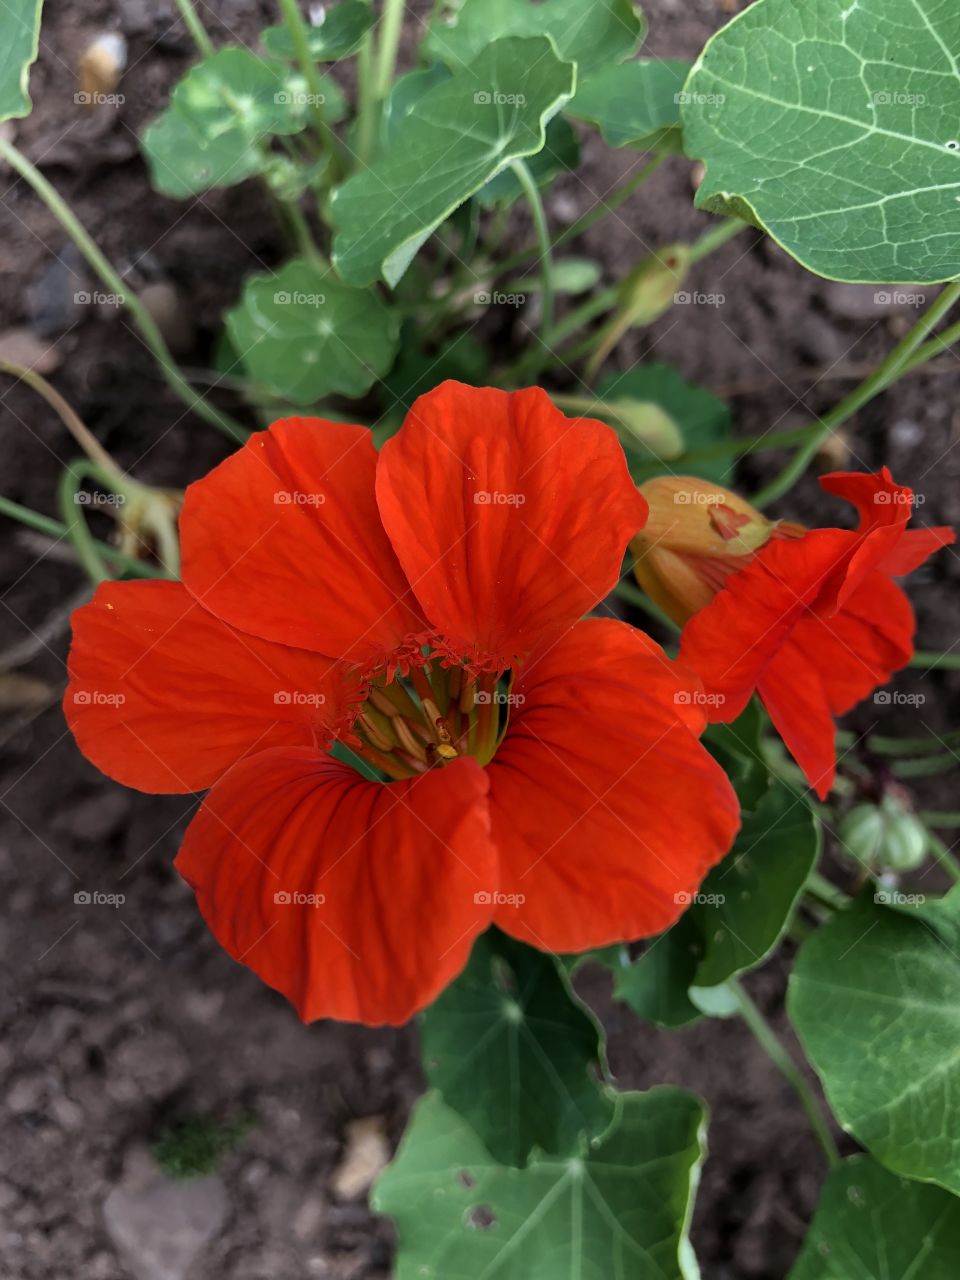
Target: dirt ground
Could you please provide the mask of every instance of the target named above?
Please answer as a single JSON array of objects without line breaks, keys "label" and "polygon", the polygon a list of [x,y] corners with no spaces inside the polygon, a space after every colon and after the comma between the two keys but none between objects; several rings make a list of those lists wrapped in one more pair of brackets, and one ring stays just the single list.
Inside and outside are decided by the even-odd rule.
[{"label": "dirt ground", "polygon": [[[389,1274],[390,1232],[359,1200],[339,1200],[330,1187],[352,1118],[375,1115],[394,1144],[421,1085],[415,1029],[387,1032],[327,1024],[302,1027],[287,1004],[219,950],[170,865],[195,802],[130,793],[104,779],[78,755],[59,712],[70,609],[85,598],[84,577],[62,546],[5,520],[0,551],[0,652],[3,776],[0,798],[0,893],[3,899],[0,1022],[0,1275],[6,1280],[119,1280],[126,1275],[104,1231],[102,1203],[138,1151],[174,1119],[200,1114],[254,1119],[248,1134],[221,1164],[228,1202],[225,1226],[194,1261],[188,1280],[369,1280]],[[245,274],[276,262],[283,248],[271,214],[253,185],[181,203],[160,199],[149,188],[135,141],[193,55],[169,0],[85,0],[85,4],[49,4],[33,86],[35,115],[18,126],[17,139],[133,283],[171,282],[184,306],[177,325],[187,367],[207,364],[223,310],[235,299]],[[798,1247],[824,1172],[822,1158],[787,1087],[739,1022],[709,1021],[670,1035],[642,1025],[610,1000],[603,974],[584,979],[609,1034],[611,1066],[622,1089],[671,1080],[700,1092],[711,1106],[710,1147],[692,1232],[705,1280],[782,1280]],[[617,350],[616,368],[652,354],[732,400],[739,432],[798,425],[830,406],[902,334],[914,311],[808,275],[768,241],[751,232],[695,267],[690,290],[724,295],[722,306],[682,306]],[[74,292],[91,287],[59,227],[23,184],[0,172],[0,332],[28,325],[54,349],[52,380],[121,463],[149,482],[184,485],[224,456],[228,445],[163,389],[152,361],[117,309],[74,304]],[[852,467],[888,465],[921,494],[923,523],[960,523],[959,363],[949,354],[860,413],[849,432]],[[655,245],[700,233],[708,219],[692,210],[690,164],[677,157],[577,248],[598,258],[611,280]],[[0,386],[0,485],[8,497],[55,515],[58,471],[75,453],[54,415],[22,386]],[[86,117],[73,102],[75,57],[92,34],[119,24],[131,44],[122,107]],[[895,688],[924,696],[920,706],[865,706],[850,721],[858,729],[915,733],[949,724],[958,690],[957,675],[899,676]],[[691,57],[738,6],[725,0],[648,0],[650,52]],[[911,580],[922,648],[948,649],[960,638],[959,559],[948,552]],[[547,210],[559,226],[591,207],[638,161],[634,153],[590,147],[582,172],[555,185]],[[272,3],[211,0],[198,6],[217,42],[277,20]],[[781,1031],[787,952],[748,983]],[[914,794],[926,807],[957,808],[950,780],[918,783]],[[809,477],[785,507],[800,518],[838,509],[815,504],[816,482]],[[81,889],[126,896],[120,907],[75,904]],[[767,456],[742,473],[749,486],[783,460]]]}]

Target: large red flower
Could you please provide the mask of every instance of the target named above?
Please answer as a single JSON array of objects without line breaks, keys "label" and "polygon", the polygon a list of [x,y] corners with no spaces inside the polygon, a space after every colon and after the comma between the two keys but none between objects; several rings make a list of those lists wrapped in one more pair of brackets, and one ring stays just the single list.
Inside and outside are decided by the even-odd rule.
[{"label": "large red flower", "polygon": [[[108,583],[75,615],[66,714],[82,751],[105,772],[144,791],[184,792],[210,788],[176,861],[224,948],[293,1000],[302,1016],[399,1023],[426,1004],[464,967],[474,938],[492,924],[543,949],[573,951],[661,932],[730,844],[738,822],[736,800],[724,775],[696,740],[705,723],[696,682],[644,635],[614,620],[579,620],[617,580],[624,547],[647,515],[612,431],[596,421],[565,418],[538,389],[510,394],[446,384],[416,402],[398,435],[377,455],[367,428],[305,418],[279,421],[187,491],[182,519],[183,582]],[[381,774],[373,781],[327,751],[335,740]]]},{"label": "large red flower", "polygon": [[710,719],[728,721],[738,716],[756,689],[785,743],[821,799],[830,791],[835,773],[835,716],[845,713],[908,662],[913,652],[914,617],[908,599],[892,579],[916,569],[935,550],[955,540],[950,528],[906,529],[914,505],[912,491],[894,483],[887,467],[878,474],[836,473],[820,479],[824,489],[855,504],[860,517],[857,529],[824,528],[801,533],[793,526],[789,537],[775,536],[727,577],[711,602],[693,614],[682,632],[680,658],[701,676],[708,696]]}]

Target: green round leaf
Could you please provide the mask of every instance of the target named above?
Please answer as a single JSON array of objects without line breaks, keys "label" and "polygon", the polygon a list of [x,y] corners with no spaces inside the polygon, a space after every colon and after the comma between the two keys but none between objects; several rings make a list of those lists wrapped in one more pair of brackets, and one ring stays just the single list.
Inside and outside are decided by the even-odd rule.
[{"label": "green round leaf", "polygon": [[[365,0],[344,0],[323,12],[323,20],[317,25],[310,25],[307,31],[310,54],[315,62],[332,62],[348,56],[356,51],[374,20],[372,8]],[[272,56],[294,60],[296,55],[291,34],[286,25],[268,27],[261,33],[264,46]]]},{"label": "green round leaf", "polygon": [[939,1188],[899,1178],[866,1156],[854,1156],[844,1161],[830,1173],[801,1253],[789,1274],[789,1280],[955,1280],[960,1273],[960,1201]]},{"label": "green round leaf", "polygon": [[237,130],[249,139],[261,140],[268,134],[294,134],[304,127],[309,96],[303,78],[292,75],[289,68],[280,62],[272,63],[241,47],[226,47],[196,64],[177,85],[172,94],[172,106],[206,141]]},{"label": "green round leaf", "polygon": [[840,1123],[890,1169],[910,1177],[936,1182],[960,1194],[960,1124],[957,1105],[960,1083],[960,890],[940,901],[910,905],[909,896],[880,890],[867,892],[848,909],[833,916],[801,947],[788,992],[788,1011],[807,1054],[822,1079],[828,1099]]},{"label": "green round leaf", "polygon": [[399,1241],[395,1280],[558,1280],[572,1276],[590,1280],[690,1280],[698,1274],[686,1234],[703,1149],[704,1109],[698,1098],[680,1089],[666,1087],[618,1096],[617,1116],[609,1131],[580,1155],[569,1158],[543,1157],[522,1170],[497,1165],[468,1125],[433,1093],[420,1102],[394,1161],[377,1182],[372,1199],[373,1208],[396,1219]]},{"label": "green round leaf", "polygon": [[600,67],[578,81],[577,93],[566,109],[567,114],[598,126],[607,145],[614,147],[631,146],[643,150],[681,151],[680,96],[691,65],[687,62],[655,59],[640,59],[621,64]]},{"label": "green round leaf", "polygon": [[148,126],[142,137],[142,145],[154,189],[162,195],[180,199],[214,188],[231,186],[263,171],[265,157],[238,131],[224,133],[207,141],[175,110],[167,109]]},{"label": "green round leaf", "polygon": [[590,68],[620,61],[634,52],[644,32],[642,16],[631,0],[446,0],[438,8],[430,26],[424,45],[426,52],[456,69],[476,57],[490,42],[506,36],[550,35],[562,59],[576,61],[580,74]]},{"label": "green round leaf", "polygon": [[4,0],[3,11],[4,32],[0,50],[0,122],[11,118],[28,116],[32,108],[28,90],[30,68],[38,55],[42,0]]},{"label": "green round leaf", "polygon": [[960,6],[937,0],[756,0],[708,42],[686,83],[682,115],[685,149],[706,163],[706,175],[695,200],[699,207],[738,209],[760,225],[807,268],[824,276],[847,281],[932,283],[960,275],[960,72]]},{"label": "green round leaf", "polygon": [[487,47],[472,66],[457,72],[422,95],[397,125],[392,144],[334,192],[330,213],[336,229],[334,260],[341,277],[355,284],[371,284],[380,274],[392,286],[398,282],[427,236],[459,206],[515,159],[538,152],[544,145],[545,125],[573,93],[575,67],[558,59],[548,39],[503,39]]},{"label": "green round leaf", "polygon": [[329,394],[361,396],[391,365],[397,350],[398,326],[396,318],[373,291],[348,287],[332,273],[304,259],[287,262],[276,274],[249,277],[240,303],[226,315],[227,333],[252,380],[273,394],[306,406]]},{"label": "green round leaf", "polygon": [[597,1076],[602,1069],[602,1031],[575,995],[555,959],[492,930],[476,942],[468,967],[424,1015],[422,1025],[423,1058],[428,1079],[447,1104],[467,1120],[493,1157],[501,1163],[523,1166],[534,1149],[556,1154],[576,1152],[581,1133],[597,1134],[608,1126],[611,1118],[610,1095],[598,1087]]}]

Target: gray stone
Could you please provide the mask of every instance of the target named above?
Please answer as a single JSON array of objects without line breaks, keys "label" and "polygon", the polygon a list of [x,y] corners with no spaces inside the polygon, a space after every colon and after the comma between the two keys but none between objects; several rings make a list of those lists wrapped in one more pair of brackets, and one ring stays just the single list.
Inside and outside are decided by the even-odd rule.
[{"label": "gray stone", "polygon": [[192,1262],[202,1248],[220,1232],[227,1216],[228,1202],[223,1182],[216,1176],[180,1181],[171,1180],[163,1175],[147,1153],[134,1153],[128,1163],[123,1183],[110,1192],[102,1208],[106,1230],[118,1254],[135,1280],[184,1280]]}]

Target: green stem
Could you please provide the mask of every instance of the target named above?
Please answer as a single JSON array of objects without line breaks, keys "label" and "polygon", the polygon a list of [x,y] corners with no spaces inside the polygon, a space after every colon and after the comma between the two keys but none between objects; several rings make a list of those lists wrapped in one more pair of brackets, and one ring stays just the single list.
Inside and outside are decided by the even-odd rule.
[{"label": "green stem", "polygon": [[816,1097],[808,1082],[799,1068],[787,1052],[759,1009],[736,978],[729,978],[728,985],[736,998],[741,1016],[757,1041],[794,1089],[825,1154],[830,1168],[836,1166],[840,1159],[839,1152]]},{"label": "green stem", "polygon": [[531,377],[536,377],[549,355],[553,331],[555,297],[553,260],[550,234],[542,201],[538,187],[524,160],[514,160],[511,167],[523,190],[531,210],[541,255],[540,260],[542,280],[540,335],[541,347],[530,360],[529,373]]},{"label": "green stem", "polygon": [[869,751],[886,756],[916,755],[935,754],[940,748],[960,746],[960,730],[952,730],[938,736],[930,735],[923,737],[902,738],[880,735],[868,735],[865,744]]},{"label": "green stem", "polygon": [[846,906],[849,901],[848,895],[834,885],[817,871],[812,871],[804,886],[805,891],[818,900],[833,909],[840,909]]},{"label": "green stem", "polygon": [[52,407],[91,461],[97,464],[107,473],[111,475],[111,483],[123,481],[125,475],[65,399],[40,375],[31,369],[0,359],[0,371],[24,382],[37,392]]},{"label": "green stem", "polygon": [[323,105],[324,91],[323,80],[310,50],[308,28],[296,0],[279,0],[279,5],[284,22],[290,34],[297,62],[306,81],[312,100],[310,104],[315,130],[329,153],[335,174],[340,170],[342,157],[341,145],[326,118]]},{"label": "green stem", "polygon": [[59,488],[59,499],[67,535],[81,564],[95,585],[107,580],[111,577],[104,564],[95,541],[84,518],[82,506],[76,501],[80,487],[91,468],[83,460],[71,464],[62,472]]},{"label": "green stem", "polygon": [[[558,235],[554,242],[553,249],[582,234],[608,214],[614,211],[627,200],[642,183],[657,170],[666,158],[664,154],[658,154],[647,165],[643,166],[626,182],[592,209],[583,215]],[[517,253],[497,265],[497,273],[501,274],[514,269],[523,264],[536,254],[537,248],[528,248]]]},{"label": "green stem", "polygon": [[960,670],[960,653],[938,653],[930,651],[916,651],[907,665],[911,667],[934,670],[938,668],[949,670]]},{"label": "green stem", "polygon": [[[59,541],[69,537],[69,527],[62,522],[34,511],[0,495],[0,514]],[[97,540],[93,540],[96,552],[100,557],[111,561],[120,567],[141,577],[161,577],[167,576],[152,566],[128,556],[118,549]]]},{"label": "green stem", "polygon": [[941,865],[955,882],[960,882],[960,865],[951,849],[928,829],[926,833],[928,844],[932,852]]},{"label": "green stem", "polygon": [[960,811],[936,811],[922,810],[917,814],[921,821],[930,826],[945,829],[950,829],[960,827]]},{"label": "green stem", "polygon": [[960,298],[960,282],[947,285],[920,319],[875,371],[819,421],[819,428],[800,449],[774,480],[759,491],[751,500],[756,507],[763,507],[784,495],[802,476],[826,437],[905,372],[927,335]]},{"label": "green stem", "polygon": [[199,51],[203,57],[210,57],[215,51],[214,46],[193,7],[191,0],[175,0],[182,19]]},{"label": "green stem", "polygon": [[949,326],[940,334],[935,336],[928,342],[919,347],[904,370],[905,374],[911,372],[936,356],[948,350],[960,337],[960,321]]},{"label": "green stem", "polygon": [[913,778],[931,776],[948,771],[960,765],[960,755],[952,751],[943,754],[903,759],[894,761],[891,767],[894,774],[899,778]]},{"label": "green stem", "polygon": [[128,291],[120,277],[59,194],[27,158],[11,143],[0,135],[0,155],[20,176],[24,178],[56,217],[86,260],[108,290],[117,295],[129,311],[145,343],[156,359],[168,384],[192,411],[215,426],[235,442],[242,443],[250,433],[241,424],[217,409],[195,393],[181,373],[157,325],[136,294]]},{"label": "green stem", "polygon": [[691,246],[688,261],[691,266],[706,257],[728,241],[748,228],[750,224],[738,218],[728,218],[713,227]]},{"label": "green stem", "polygon": [[681,630],[680,626],[664,612],[641,590],[627,579],[620,579],[614,589],[615,594],[625,601],[639,608],[662,624],[668,631],[678,634]]},{"label": "green stem", "polygon": [[372,31],[367,31],[357,55],[358,91],[357,132],[357,155],[361,165],[368,163],[374,150],[377,115],[377,102],[374,78]]},{"label": "green stem", "polygon": [[404,11],[404,0],[384,0],[379,29],[380,37],[376,68],[375,83],[378,101],[384,101],[389,94],[393,81],[402,30]]}]

